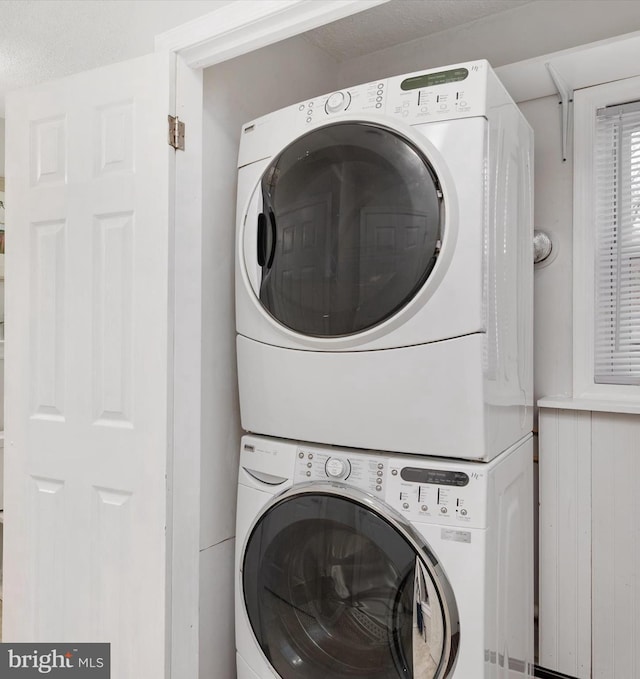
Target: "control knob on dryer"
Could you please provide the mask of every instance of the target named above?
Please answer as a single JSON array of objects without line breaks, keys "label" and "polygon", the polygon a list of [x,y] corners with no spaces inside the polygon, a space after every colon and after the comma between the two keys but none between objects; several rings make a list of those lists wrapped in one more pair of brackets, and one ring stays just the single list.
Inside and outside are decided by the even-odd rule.
[{"label": "control knob on dryer", "polygon": [[338,91],[330,95],[325,104],[325,109],[327,113],[336,113],[345,110],[348,106],[350,102],[350,94]]}]

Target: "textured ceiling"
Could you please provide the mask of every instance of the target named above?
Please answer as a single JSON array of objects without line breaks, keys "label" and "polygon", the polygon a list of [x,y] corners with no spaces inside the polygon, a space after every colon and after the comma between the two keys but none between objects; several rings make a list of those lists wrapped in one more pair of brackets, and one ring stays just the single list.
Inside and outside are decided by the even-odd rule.
[{"label": "textured ceiling", "polygon": [[308,40],[338,60],[343,60],[356,57],[452,28],[498,12],[509,10],[527,3],[532,0],[392,0],[387,3],[308,32],[304,35]]},{"label": "textured ceiling", "polygon": [[226,3],[212,0],[0,0],[0,116],[3,116],[5,92],[66,75],[146,54],[154,51],[154,36],[209,12]]}]

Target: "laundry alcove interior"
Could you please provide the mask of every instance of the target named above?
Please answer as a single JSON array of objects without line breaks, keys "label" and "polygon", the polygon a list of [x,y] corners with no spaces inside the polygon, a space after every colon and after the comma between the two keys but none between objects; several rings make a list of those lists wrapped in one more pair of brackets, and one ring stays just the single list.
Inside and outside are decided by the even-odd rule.
[{"label": "laundry alcove interior", "polygon": [[[341,64],[302,36],[298,36],[206,69],[204,75],[203,166],[203,294],[212,296],[203,321],[203,332],[225,327],[226,365],[225,370],[230,388],[236,393],[233,297],[237,160],[242,124],[272,111],[339,88],[343,82],[340,74]],[[215,564],[217,547],[211,547],[220,541],[220,500],[224,496],[224,507],[231,523],[234,514],[235,486],[237,460],[235,454],[239,449],[239,439],[228,436],[224,444],[231,455],[228,460],[203,455],[202,463],[201,572],[201,587],[204,593],[211,586],[205,582],[209,573],[222,571]],[[219,651],[214,655],[206,638],[215,630],[216,637],[220,636],[217,607],[212,600],[201,608],[200,648],[201,676],[208,676],[205,668],[219,667],[222,649],[231,669],[233,665],[234,640],[232,626],[222,632],[225,646],[218,640]],[[234,423],[233,433],[239,432],[239,416],[235,400],[215,406],[227,410],[230,422]],[[203,354],[221,351],[221,344],[209,345],[203,342]],[[232,610],[232,587],[225,593],[227,610]],[[220,376],[219,372],[207,386],[213,391]],[[215,492],[206,491],[207,481],[217,486]],[[362,81],[380,77],[372,70]],[[233,575],[230,570],[224,581],[231,583]],[[231,568],[231,558],[224,567]],[[220,464],[230,465],[221,471]]]},{"label": "laundry alcove interior", "polygon": [[[205,69],[203,83],[203,288],[203,337],[216,337],[216,342],[203,341],[203,364],[221,366],[215,375],[204,372],[203,404],[218,392],[221,376],[232,393],[237,394],[235,370],[233,292],[236,206],[235,202],[238,149],[243,124],[278,109],[346,87],[389,76],[487,56],[488,42],[483,50],[457,50],[462,55],[454,61],[455,47],[445,44],[431,51],[426,50],[421,41],[389,47],[383,52],[362,55],[354,58],[339,60],[316,46],[313,32],[298,35]],[[224,527],[228,531],[232,525],[235,484],[228,481],[237,475],[235,455],[226,459],[202,453],[201,518],[201,594],[212,594],[209,574],[225,572],[220,567],[230,568],[230,558],[220,556],[227,547],[221,542],[221,506],[224,510]],[[219,630],[219,599],[214,595],[207,601],[201,597],[200,642],[201,674],[207,677],[206,668],[220,667],[220,658],[226,656],[229,668],[233,666],[233,629]],[[204,427],[217,450],[223,444],[227,451],[238,451],[239,416],[235,401],[217,399],[214,408],[228,416],[224,430],[216,429],[212,419]],[[217,597],[224,597],[227,611],[233,606],[230,590],[217,592]],[[544,111],[555,115],[557,105],[555,97],[549,97]],[[357,16],[342,20],[353,25],[353,39],[358,42]],[[217,652],[214,657],[211,635],[215,629]],[[551,136],[559,145],[560,125]],[[512,60],[522,57],[514,44]],[[232,575],[229,571],[224,580],[230,582]]]},{"label": "laundry alcove interior", "polygon": [[[381,73],[379,64],[368,65],[364,58],[360,61],[357,74],[348,73],[349,61],[339,61],[316,46],[308,36],[302,34],[208,68],[204,70],[203,123],[203,297],[209,297],[209,303],[203,303],[203,336],[215,332],[216,343],[203,342],[203,363],[221,365],[230,390],[237,394],[235,370],[235,347],[233,294],[236,209],[236,180],[238,151],[243,124],[278,109],[352,85],[412,70],[403,63],[395,64],[390,58],[385,65],[385,73]],[[234,454],[225,460],[203,453],[201,501],[201,586],[203,594],[209,589],[208,574],[222,572],[216,555],[219,551],[221,506],[228,518],[227,529],[232,525],[235,484],[237,465],[235,451],[239,451],[239,439],[233,440],[240,430],[236,400],[216,401],[216,409],[227,413],[230,425],[221,440],[211,421],[209,435]],[[218,603],[212,599],[201,607],[200,649],[201,673],[207,677],[206,668],[219,667],[223,649],[230,668],[233,664],[234,639],[232,627],[221,632],[216,624],[219,613]],[[203,400],[216,392],[222,373],[204,376]],[[209,636],[214,629],[219,651],[214,659]],[[227,611],[233,606],[231,590],[224,592]],[[422,59],[424,69],[447,65]],[[224,351],[225,361],[215,360],[213,352],[220,357]],[[224,580],[230,583],[233,576],[230,571]],[[419,54],[412,54],[414,60],[421,62]],[[225,569],[232,564],[228,559]],[[225,638],[224,644],[217,637]]]}]

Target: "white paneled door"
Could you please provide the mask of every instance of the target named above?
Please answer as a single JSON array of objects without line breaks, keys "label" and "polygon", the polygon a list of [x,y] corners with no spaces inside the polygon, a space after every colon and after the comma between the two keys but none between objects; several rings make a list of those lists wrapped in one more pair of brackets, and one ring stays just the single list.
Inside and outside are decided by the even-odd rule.
[{"label": "white paneled door", "polygon": [[175,151],[167,144],[167,117],[174,105],[171,57],[158,54],[71,77],[11,95],[7,104],[7,125],[6,388],[5,516],[3,636],[7,641],[107,641],[112,643],[112,677],[119,679],[158,679],[165,676],[168,660],[165,641],[169,624],[170,539],[168,514],[171,461],[172,306],[171,187]]}]

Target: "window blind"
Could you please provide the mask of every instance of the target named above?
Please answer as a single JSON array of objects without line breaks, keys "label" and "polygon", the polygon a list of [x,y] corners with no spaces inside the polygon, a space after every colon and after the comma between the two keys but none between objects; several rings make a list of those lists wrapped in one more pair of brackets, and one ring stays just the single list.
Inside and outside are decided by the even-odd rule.
[{"label": "window blind", "polygon": [[596,201],[594,371],[594,382],[620,385],[640,384],[640,101],[602,108],[597,111],[595,166]]}]

